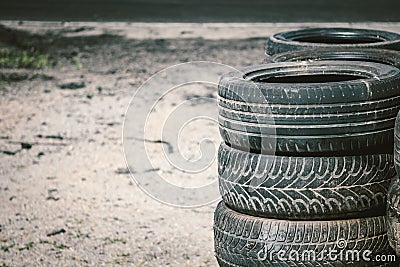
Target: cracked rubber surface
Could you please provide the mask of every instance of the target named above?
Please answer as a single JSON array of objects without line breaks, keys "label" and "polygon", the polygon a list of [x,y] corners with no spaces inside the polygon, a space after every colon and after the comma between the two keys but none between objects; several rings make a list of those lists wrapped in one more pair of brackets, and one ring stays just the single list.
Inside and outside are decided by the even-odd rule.
[{"label": "cracked rubber surface", "polygon": [[[315,261],[307,260],[288,260],[289,253],[296,251],[300,253],[307,249],[315,252],[317,256],[321,254],[323,250],[340,249],[339,241],[346,244],[345,249],[350,249],[362,251],[369,250],[374,254],[387,254],[394,253],[388,243],[386,231],[386,221],[384,216],[372,217],[348,220],[316,221],[296,221],[278,220],[255,217],[241,214],[230,209],[220,202],[216,209],[214,217],[214,241],[216,256],[221,266],[375,266],[380,265],[384,267],[383,263],[378,264],[368,263],[364,261],[358,262],[351,262],[344,260],[329,261],[329,259]],[[286,256],[277,257],[279,252]],[[282,258],[287,259],[282,262]]]},{"label": "cracked rubber surface", "polygon": [[[235,147],[266,153],[282,153],[324,155],[345,155],[379,153],[393,153],[393,131],[396,115],[400,107],[400,70],[393,66],[376,63],[366,62],[361,65],[357,62],[347,61],[320,61],[311,63],[301,62],[277,63],[246,68],[239,72],[233,72],[223,75],[218,86],[219,96],[219,117],[220,131],[225,141]],[[320,79],[326,75],[345,75],[358,75],[355,80],[348,81],[308,82],[309,77],[315,75]],[[307,82],[276,82],[269,79],[303,77]]]},{"label": "cracked rubber surface", "polygon": [[266,55],[274,55],[285,52],[299,50],[303,50],[323,48],[328,48],[334,50],[338,48],[375,48],[395,50],[400,50],[400,34],[384,31],[364,29],[340,28],[310,28],[298,30],[278,33],[268,38],[266,45]]},{"label": "cracked rubber surface", "polygon": [[223,201],[231,208],[243,213],[270,218],[305,220],[307,219],[350,218],[378,215],[384,215],[386,204],[386,196],[391,179],[396,175],[394,167],[393,155],[388,154],[340,157],[295,157],[264,155],[245,152],[230,147],[225,144],[221,144],[218,154],[218,160],[219,186]]}]

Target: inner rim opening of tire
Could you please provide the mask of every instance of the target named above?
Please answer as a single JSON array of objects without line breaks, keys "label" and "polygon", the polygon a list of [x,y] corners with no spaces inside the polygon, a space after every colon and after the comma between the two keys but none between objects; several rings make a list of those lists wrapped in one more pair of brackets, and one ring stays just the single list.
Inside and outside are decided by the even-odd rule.
[{"label": "inner rim opening of tire", "polygon": [[317,35],[297,36],[291,38],[291,40],[300,42],[313,43],[336,44],[356,44],[375,43],[382,42],[386,41],[386,40],[377,36],[368,36],[358,35],[346,33],[338,33],[336,34]]},{"label": "inner rim opening of tire", "polygon": [[385,36],[385,33],[376,31],[369,31],[353,29],[323,29],[325,30],[317,29],[305,29],[307,30],[302,30],[283,33],[284,34],[278,34],[277,37],[282,40],[289,40],[298,42],[309,43],[329,44],[333,45],[350,44],[361,44],[376,43],[390,41],[390,36]]},{"label": "inner rim opening of tire", "polygon": [[359,73],[347,72],[343,72],[341,73],[325,71],[303,72],[282,72],[261,70],[259,71],[251,72],[246,74],[244,78],[254,82],[263,83],[299,83],[297,84],[306,83],[323,83],[342,82],[346,82],[358,80],[363,79],[367,79],[371,78],[371,74],[358,72]]}]

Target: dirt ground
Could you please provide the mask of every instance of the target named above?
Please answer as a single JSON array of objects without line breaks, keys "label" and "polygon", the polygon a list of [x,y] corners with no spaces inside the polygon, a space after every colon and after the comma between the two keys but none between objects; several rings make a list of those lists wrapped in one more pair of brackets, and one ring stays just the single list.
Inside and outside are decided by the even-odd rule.
[{"label": "dirt ground", "polygon": [[[145,80],[164,68],[183,62],[203,60],[221,63],[237,67],[255,64],[263,61],[265,38],[269,35],[280,30],[310,25],[262,24],[253,25],[191,24],[166,26],[159,24],[101,24],[31,23],[3,22],[0,28],[0,49],[8,49],[19,53],[26,52],[35,64],[28,64],[22,60],[17,67],[2,62],[0,73],[0,244],[0,266],[112,266],[116,265],[139,266],[217,266],[213,253],[212,217],[216,203],[196,208],[186,209],[169,206],[156,201],[141,191],[131,179],[125,163],[122,144],[122,134],[125,112],[134,93]],[[196,90],[180,90],[175,97],[166,98],[158,112],[171,108],[178,97],[186,98]],[[354,25],[400,32],[400,23]],[[204,131],[204,125],[193,125],[184,144],[196,146],[199,140],[190,140],[194,133]],[[216,91],[207,87],[196,92],[216,99]],[[153,143],[149,156],[156,156],[163,143]],[[172,170],[167,171],[178,183],[182,173]],[[216,169],[211,169],[207,175],[208,180],[215,179]],[[214,124],[211,135],[218,139],[218,129]],[[164,166],[159,165],[149,172],[163,172]],[[201,109],[203,105],[200,100],[196,105]]]}]

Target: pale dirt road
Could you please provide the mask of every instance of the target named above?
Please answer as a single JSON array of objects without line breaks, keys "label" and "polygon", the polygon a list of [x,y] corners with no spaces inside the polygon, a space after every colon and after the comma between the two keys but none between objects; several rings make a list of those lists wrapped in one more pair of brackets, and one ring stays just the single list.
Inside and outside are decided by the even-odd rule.
[{"label": "pale dirt road", "polygon": [[[129,179],[122,149],[122,130],[126,108],[133,94],[143,82],[158,71],[174,64],[197,60],[205,60],[222,63],[236,67],[258,63],[263,61],[265,36],[285,28],[293,28],[300,25],[257,24],[255,30],[249,25],[212,25],[196,24],[171,26],[174,30],[164,31],[166,25],[132,24],[118,24],[118,29],[104,24],[57,24],[25,23],[21,25],[5,21],[6,28],[1,28],[0,47],[26,49],[32,47],[53,59],[57,63],[42,70],[26,70],[0,69],[1,73],[17,73],[15,78],[0,83],[0,215],[0,266],[113,266],[117,265],[136,266],[216,266],[213,251],[212,216],[216,203],[195,209],[176,208],[159,203],[144,193]],[[175,97],[166,98],[153,117],[157,125],[157,116],[190,96],[205,96],[216,99],[216,91],[205,86],[178,91]],[[216,141],[219,137],[216,125],[193,124],[181,146],[193,148],[185,152],[190,159],[190,152],[197,153],[196,146],[205,128]],[[176,183],[191,181],[186,174],[167,166],[164,162],[149,171],[167,173]],[[399,24],[368,24],[363,26],[400,31]],[[215,163],[200,182],[210,182],[216,177]],[[150,157],[160,156],[161,143],[150,144]],[[74,82],[80,89],[61,89],[61,84]],[[206,106],[200,101],[194,104],[200,110]],[[21,142],[30,143],[32,147],[26,146],[21,150]]]}]

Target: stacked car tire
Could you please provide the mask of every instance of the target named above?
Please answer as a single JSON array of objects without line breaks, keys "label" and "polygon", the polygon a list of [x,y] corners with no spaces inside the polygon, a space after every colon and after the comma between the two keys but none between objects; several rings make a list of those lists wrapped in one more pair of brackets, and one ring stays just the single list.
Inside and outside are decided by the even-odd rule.
[{"label": "stacked car tire", "polygon": [[398,177],[400,176],[400,112],[397,116],[395,127],[395,136],[394,159],[397,175],[390,186],[388,196],[388,205],[387,209],[388,225],[388,231],[389,241],[391,245],[395,250],[400,257],[400,182]]},{"label": "stacked car tire", "polygon": [[[395,162],[400,160],[393,157],[394,129],[396,116],[400,108],[400,52],[381,49],[400,49],[400,38],[398,34],[376,31],[345,29],[309,29],[301,31],[277,34],[267,41],[267,64],[245,68],[222,76],[218,85],[219,101],[219,125],[223,140],[218,153],[219,169],[219,184],[222,200],[215,212],[215,253],[220,266],[387,266],[394,260],[388,256],[394,253],[389,245],[387,234],[386,205],[388,188],[395,175]],[[387,255],[378,262],[376,256]],[[322,38],[323,42],[316,44]]]}]

